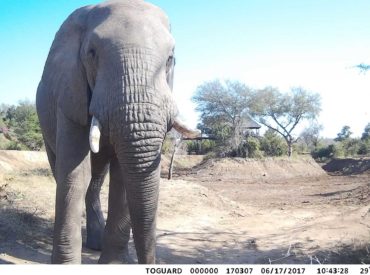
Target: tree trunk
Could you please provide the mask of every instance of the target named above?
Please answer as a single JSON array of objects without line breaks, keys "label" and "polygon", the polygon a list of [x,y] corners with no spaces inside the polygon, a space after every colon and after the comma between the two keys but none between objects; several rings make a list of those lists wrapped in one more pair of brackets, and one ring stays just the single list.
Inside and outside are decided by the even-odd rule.
[{"label": "tree trunk", "polygon": [[286,142],[288,143],[288,156],[291,157],[292,155],[293,150],[292,146],[292,142],[290,141]]},{"label": "tree trunk", "polygon": [[181,144],[182,138],[179,139],[175,141],[174,149],[172,154],[170,163],[169,168],[168,176],[168,180],[171,180],[172,179],[173,167],[175,156],[180,144]]}]

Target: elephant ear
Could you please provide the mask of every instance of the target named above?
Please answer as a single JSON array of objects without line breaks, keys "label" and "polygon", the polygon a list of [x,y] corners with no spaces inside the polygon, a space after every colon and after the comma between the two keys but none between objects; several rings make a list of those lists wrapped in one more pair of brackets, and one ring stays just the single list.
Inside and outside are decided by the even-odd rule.
[{"label": "elephant ear", "polygon": [[57,107],[61,109],[65,116],[73,121],[82,125],[87,125],[89,118],[88,112],[90,97],[90,91],[85,71],[80,58],[80,50],[84,33],[86,28],[87,17],[90,7],[85,7],[77,10],[70,15],[62,25],[55,37],[46,62],[42,79],[40,84],[43,90],[45,88],[48,94],[52,94],[56,101]]}]

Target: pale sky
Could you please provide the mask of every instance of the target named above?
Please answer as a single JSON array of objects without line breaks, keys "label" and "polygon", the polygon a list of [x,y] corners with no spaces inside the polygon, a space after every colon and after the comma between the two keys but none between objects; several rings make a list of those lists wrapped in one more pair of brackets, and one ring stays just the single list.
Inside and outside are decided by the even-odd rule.
[{"label": "pale sky", "polygon": [[[190,100],[197,86],[214,78],[238,80],[254,88],[274,86],[285,92],[294,86],[301,86],[312,92],[319,93],[322,98],[322,111],[318,121],[325,127],[321,135],[334,138],[344,125],[349,125],[356,136],[360,136],[365,126],[370,120],[369,108],[370,96],[370,73],[362,74],[351,66],[364,62],[370,65],[370,0],[280,0],[207,0],[152,0],[151,2],[159,6],[167,12],[171,21],[173,33],[176,43],[176,64],[174,94],[184,118],[192,127],[196,125],[198,117],[194,110],[195,106]],[[0,19],[0,103],[13,104],[22,99],[34,100],[36,90],[52,40],[61,23],[73,10],[81,6],[101,2],[97,0],[1,0]]]}]

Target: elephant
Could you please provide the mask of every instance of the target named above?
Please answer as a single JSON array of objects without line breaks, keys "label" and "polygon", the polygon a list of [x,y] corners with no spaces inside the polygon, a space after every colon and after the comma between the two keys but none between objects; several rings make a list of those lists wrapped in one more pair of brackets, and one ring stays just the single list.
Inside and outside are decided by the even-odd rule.
[{"label": "elephant", "polygon": [[[179,113],[173,97],[172,90],[175,61],[174,52],[175,43],[170,31],[170,25],[167,15],[159,8],[142,0],[112,0],[106,2],[77,9],[65,20],[56,34],[48,55],[37,91],[36,106],[49,162],[57,185],[53,242],[51,262],[56,264],[81,263],[82,235],[80,231],[85,200],[87,217],[87,245],[95,249],[103,248],[98,263],[123,263],[128,256],[128,242],[132,231],[139,264],[155,264],[156,218],[159,191],[161,148],[166,134],[172,127],[186,137],[196,137],[200,132],[191,129],[179,120]],[[106,225],[101,210],[99,196],[101,185],[108,171],[110,176],[109,185],[108,213]]]}]

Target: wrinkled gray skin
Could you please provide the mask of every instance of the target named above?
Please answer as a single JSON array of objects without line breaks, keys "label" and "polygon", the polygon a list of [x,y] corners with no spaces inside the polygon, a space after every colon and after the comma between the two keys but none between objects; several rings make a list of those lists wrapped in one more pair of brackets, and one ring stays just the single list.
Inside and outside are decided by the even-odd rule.
[{"label": "wrinkled gray skin", "polygon": [[[37,108],[48,156],[57,184],[52,263],[81,263],[81,218],[86,194],[88,247],[99,249],[101,237],[104,233],[100,263],[120,263],[128,257],[128,243],[131,225],[139,263],[155,263],[156,225],[156,215],[160,174],[160,151],[165,134],[172,127],[177,111],[171,94],[172,82],[174,41],[170,33],[167,16],[158,8],[142,1],[120,0],[81,8],[72,13],[62,25],[53,42],[37,92]],[[107,170],[110,174],[108,216],[105,228],[98,195]],[[100,151],[96,154],[90,153],[89,140],[89,128],[93,116],[101,123]]]}]

